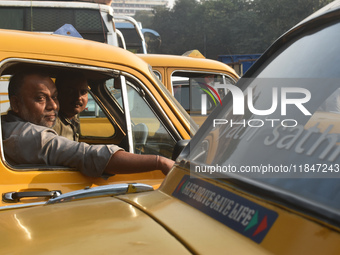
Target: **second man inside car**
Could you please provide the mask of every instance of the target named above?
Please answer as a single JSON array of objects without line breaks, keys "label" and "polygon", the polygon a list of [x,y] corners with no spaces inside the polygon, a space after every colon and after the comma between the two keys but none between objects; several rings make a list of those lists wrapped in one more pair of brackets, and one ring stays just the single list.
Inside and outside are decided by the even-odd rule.
[{"label": "second man inside car", "polygon": [[76,168],[86,176],[99,177],[105,174],[111,175],[125,173],[136,173],[157,170],[161,170],[164,174],[168,173],[174,162],[164,157],[156,155],[138,155],[127,152],[115,145],[91,145],[70,140],[57,134],[52,128],[56,124],[59,107],[57,88],[51,78],[46,74],[35,70],[18,72],[11,78],[9,86],[9,93],[11,108],[3,122],[4,152],[8,161],[13,164],[35,164],[57,166],[64,166]]}]

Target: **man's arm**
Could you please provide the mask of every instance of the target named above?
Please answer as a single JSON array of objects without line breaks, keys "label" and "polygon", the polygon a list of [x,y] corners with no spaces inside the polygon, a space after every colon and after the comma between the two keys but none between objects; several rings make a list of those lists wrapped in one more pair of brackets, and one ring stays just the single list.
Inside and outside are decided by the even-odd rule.
[{"label": "man's arm", "polygon": [[137,173],[146,172],[154,170],[161,170],[165,175],[169,172],[173,165],[174,161],[164,157],[156,155],[144,155],[134,154],[124,151],[118,151],[112,155],[108,163],[105,168],[104,173],[111,174],[118,174]]}]

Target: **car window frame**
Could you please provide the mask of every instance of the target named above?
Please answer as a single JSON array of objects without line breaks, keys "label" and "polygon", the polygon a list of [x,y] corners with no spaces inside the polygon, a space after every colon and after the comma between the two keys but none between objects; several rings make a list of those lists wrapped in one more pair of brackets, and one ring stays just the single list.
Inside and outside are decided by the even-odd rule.
[{"label": "car window frame", "polygon": [[[171,93],[174,97],[174,90],[173,81],[174,73],[182,73],[186,74],[189,73],[205,75],[220,75],[224,78],[223,79],[224,82],[229,81],[233,82],[230,84],[235,85],[237,82],[237,80],[229,74],[223,72],[211,70],[202,70],[182,69],[184,68],[179,69],[173,68],[170,73],[169,78],[170,85],[171,89]],[[192,102],[192,86],[191,81],[190,83],[192,77],[189,77],[189,110],[185,109],[186,112],[191,116],[195,115],[200,116],[206,116],[199,114],[195,113],[195,109],[192,113],[190,110]],[[213,106],[210,110],[209,112],[210,112],[215,108],[217,107]],[[212,99],[208,97],[208,102]],[[212,100],[211,104],[213,104]]]},{"label": "car window frame", "polygon": [[[40,66],[41,68],[54,69],[61,69],[65,68],[70,69],[75,69],[90,70],[96,72],[100,72],[104,74],[111,75],[115,73],[119,73],[118,71],[108,68],[99,67],[87,65],[68,63],[69,62],[53,61],[44,60],[21,58],[7,58],[0,62],[0,76],[7,75],[3,72],[12,65],[21,64],[26,64],[34,66]],[[5,157],[4,153],[3,142],[3,138],[1,133],[0,138],[1,161],[10,169],[17,172],[36,171],[54,171],[58,170],[69,171],[78,171],[77,169],[69,167],[60,166],[38,165],[33,164],[31,165],[13,165],[8,162]],[[0,120],[0,130],[2,130],[2,125]],[[111,122],[112,126],[114,124]]]},{"label": "car window frame", "polygon": [[[139,90],[139,94],[143,100],[150,109],[154,114],[155,116],[167,131],[171,137],[175,142],[184,139],[171,121],[169,117],[156,99],[152,93],[143,82],[136,77],[129,73],[122,71],[119,75],[125,79],[121,79],[122,92],[126,91],[124,96],[123,94],[123,99],[127,100],[127,87],[127,83],[130,83]],[[132,132],[131,128],[132,124],[130,114],[126,115],[124,110],[129,108],[128,103],[125,107],[124,101],[123,103],[124,105],[123,114],[125,118],[125,124],[124,128],[130,132],[130,136],[128,136],[129,149],[131,153],[134,150],[130,150],[130,148],[133,148],[132,136]],[[118,102],[111,96],[109,91],[107,91],[107,88],[104,88],[111,98],[114,103],[119,107]],[[129,130],[126,126],[130,126]]]}]

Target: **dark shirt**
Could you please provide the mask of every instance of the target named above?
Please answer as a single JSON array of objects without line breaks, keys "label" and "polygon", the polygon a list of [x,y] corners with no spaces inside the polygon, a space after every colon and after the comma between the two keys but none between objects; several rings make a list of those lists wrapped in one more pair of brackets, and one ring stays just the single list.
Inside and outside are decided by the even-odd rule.
[{"label": "dark shirt", "polygon": [[79,119],[77,115],[71,120],[70,120],[62,115],[63,114],[59,113],[55,126],[53,128],[58,134],[59,135],[67,138],[70,140],[74,141],[78,141],[79,140],[80,130],[80,123]]}]

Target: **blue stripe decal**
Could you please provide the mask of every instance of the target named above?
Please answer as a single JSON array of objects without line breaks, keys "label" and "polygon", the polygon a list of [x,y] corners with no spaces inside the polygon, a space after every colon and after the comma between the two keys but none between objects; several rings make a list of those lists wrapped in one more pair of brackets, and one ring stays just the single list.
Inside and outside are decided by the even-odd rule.
[{"label": "blue stripe decal", "polygon": [[257,204],[245,198],[223,189],[200,179],[192,178],[187,174],[179,183],[172,195],[195,208],[250,239],[257,243],[261,243],[276,220],[278,216],[278,213]]}]

